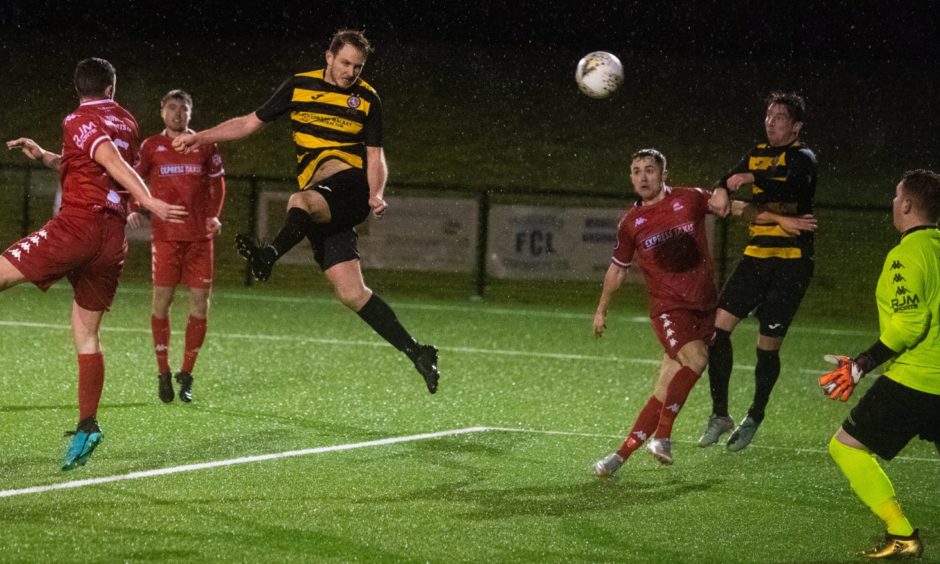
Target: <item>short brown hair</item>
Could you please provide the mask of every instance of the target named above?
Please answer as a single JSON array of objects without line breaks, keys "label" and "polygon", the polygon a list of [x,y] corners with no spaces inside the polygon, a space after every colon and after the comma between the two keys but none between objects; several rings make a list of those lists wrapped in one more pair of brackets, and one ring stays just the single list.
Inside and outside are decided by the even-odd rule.
[{"label": "short brown hair", "polygon": [[74,86],[79,97],[86,97],[103,96],[108,86],[115,86],[116,72],[114,66],[105,59],[94,57],[82,60],[77,65],[74,72]]},{"label": "short brown hair", "polygon": [[905,195],[915,202],[916,207],[923,211],[929,220],[935,223],[940,219],[940,175],[930,170],[921,169],[904,172],[901,182]]},{"label": "short brown hair", "polygon": [[788,92],[774,91],[766,98],[766,107],[776,104],[783,105],[787,107],[790,118],[796,122],[805,123],[806,105],[805,101],[802,96],[794,92]]},{"label": "short brown hair", "polygon": [[161,100],[161,109],[169,99],[177,99],[183,102],[192,108],[193,104],[192,98],[190,94],[180,89],[173,89],[163,96]]},{"label": "short brown hair", "polygon": [[335,56],[347,44],[351,45],[358,49],[366,59],[373,51],[372,47],[362,31],[347,29],[340,29],[333,36],[328,50]]},{"label": "short brown hair", "polygon": [[647,148],[636,151],[631,157],[631,163],[638,159],[647,158],[651,158],[659,165],[661,172],[666,171],[666,157],[660,151],[653,148]]}]

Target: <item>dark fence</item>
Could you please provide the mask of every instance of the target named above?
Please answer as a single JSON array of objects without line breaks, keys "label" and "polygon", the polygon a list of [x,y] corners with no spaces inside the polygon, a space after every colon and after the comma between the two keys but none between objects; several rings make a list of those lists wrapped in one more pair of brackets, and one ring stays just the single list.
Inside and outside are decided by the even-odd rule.
[{"label": "dark fence", "polygon": [[[885,254],[897,241],[898,236],[892,226],[890,208],[847,204],[833,205],[822,203],[817,205],[816,215],[819,220],[816,275],[805,305],[823,315],[857,315],[860,310],[871,311],[875,283]],[[475,271],[465,274],[467,291],[482,297],[491,281],[486,269],[488,222],[490,207],[495,204],[572,206],[624,207],[628,199],[621,193],[504,189],[497,186],[473,187],[397,182],[389,185],[387,193],[395,195],[445,196],[475,199],[479,210],[478,239]],[[4,211],[0,224],[0,245],[5,246],[42,225],[52,213],[59,179],[54,172],[36,166],[0,163],[0,205]],[[263,191],[293,191],[294,179],[230,174],[226,177],[228,192],[223,217],[224,235],[255,231],[258,195]],[[738,218],[717,221],[715,262],[720,280],[725,279],[738,259],[747,239],[746,223]],[[220,285],[251,284],[243,262],[229,245],[219,244],[217,248],[216,282]],[[133,279],[149,280],[149,255],[144,244],[132,245],[126,276]],[[286,278],[286,283],[310,284],[310,269],[285,269],[279,278]]]}]

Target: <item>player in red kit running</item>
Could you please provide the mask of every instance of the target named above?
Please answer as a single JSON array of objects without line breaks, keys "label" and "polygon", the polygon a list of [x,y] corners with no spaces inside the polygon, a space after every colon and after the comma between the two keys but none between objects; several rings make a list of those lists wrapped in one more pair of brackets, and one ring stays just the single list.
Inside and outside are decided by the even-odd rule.
[{"label": "player in red kit running", "polygon": [[127,208],[128,192],[155,216],[170,222],[181,222],[186,214],[185,208],[154,198],[130,164],[136,160],[138,148],[138,125],[133,116],[113,101],[116,79],[114,67],[105,59],[92,58],[79,61],[74,74],[74,83],[81,105],[63,120],[63,142],[61,155],[46,151],[31,139],[21,138],[6,142],[9,149],[19,149],[28,157],[61,172],[62,205],[59,214],[41,228],[9,247],[0,258],[0,291],[28,281],[44,291],[66,276],[74,289],[71,324],[79,365],[78,384],[79,420],[63,462],[63,471],[85,464],[103,436],[96,419],[104,378],[104,364],[99,337],[101,320],[113,301],[127,248],[124,230]]},{"label": "player in red kit running", "polygon": [[[225,194],[224,172],[218,146],[214,144],[200,146],[186,154],[175,151],[172,146],[173,139],[184,133],[194,133],[189,127],[193,103],[191,96],[182,90],[172,90],[161,99],[161,116],[166,127],[160,134],[149,137],[142,143],[137,171],[148,183],[153,195],[171,203],[183,205],[191,212],[183,224],[167,223],[155,217],[151,226],[153,293],[151,325],[158,370],[158,395],[167,404],[174,398],[168,355],[170,336],[169,313],[177,285],[183,284],[190,288],[189,316],[185,334],[185,346],[181,368],[175,377],[178,384],[180,401],[192,402],[193,369],[206,335],[208,310],[213,278],[214,236],[221,231],[220,217]],[[141,224],[141,214],[136,212],[129,215],[128,222],[133,228]]]},{"label": "player in red kit running", "polygon": [[653,457],[665,465],[673,463],[670,440],[673,423],[691,390],[707,364],[708,354],[707,345],[713,334],[717,293],[705,229],[705,217],[709,212],[726,213],[729,195],[723,190],[712,193],[699,188],[674,188],[664,185],[667,174],[665,157],[656,149],[643,149],[632,155],[631,182],[640,199],[621,219],[611,264],[607,272],[594,320],[594,336],[600,338],[606,329],[606,315],[611,298],[622,283],[628,268],[637,258],[647,286],[653,328],[665,351],[655,388],[620,449],[594,464],[595,472],[602,477],[613,476],[630,455],[651,436],[648,447]]}]

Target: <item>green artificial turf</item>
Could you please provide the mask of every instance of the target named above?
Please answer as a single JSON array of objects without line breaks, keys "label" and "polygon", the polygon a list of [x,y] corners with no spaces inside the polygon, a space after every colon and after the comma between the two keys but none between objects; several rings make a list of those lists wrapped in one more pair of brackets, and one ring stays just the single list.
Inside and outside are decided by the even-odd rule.
[{"label": "green artificial turf", "polygon": [[[706,380],[696,386],[674,429],[674,466],[663,467],[639,450],[611,481],[595,478],[590,464],[618,447],[651,390],[661,350],[650,329],[639,292],[625,289],[601,341],[591,339],[591,306],[574,298],[549,305],[421,299],[402,290],[388,299],[415,337],[441,347],[441,390],[432,397],[408,361],[324,292],[258,287],[252,289],[224,288],[215,293],[207,340],[195,370],[194,403],[163,405],[158,399],[149,328],[149,287],[132,283],[123,285],[102,330],[108,375],[99,415],[105,438],[86,466],[66,474],[58,469],[66,430],[74,426],[76,367],[67,326],[71,292],[60,284],[45,296],[27,286],[0,295],[0,356],[4,361],[0,422],[4,456],[0,464],[0,522],[4,561],[273,561],[595,561],[736,562],[851,561],[853,553],[879,540],[881,525],[856,498],[824,449],[851,405],[825,400],[815,384],[823,353],[855,352],[871,343],[873,326],[801,313],[782,351],[783,372],[754,445],[737,454],[695,446],[710,409]],[[938,559],[940,525],[940,460],[932,446],[916,440],[887,468],[908,516],[926,540],[926,559]],[[732,416],[743,417],[753,388],[755,325],[746,321],[734,335],[737,365],[732,381]],[[174,473],[21,494],[23,489],[164,469]],[[173,319],[172,365],[178,367],[185,319],[186,292],[181,292]],[[319,452],[184,471],[181,466],[320,448]]]}]

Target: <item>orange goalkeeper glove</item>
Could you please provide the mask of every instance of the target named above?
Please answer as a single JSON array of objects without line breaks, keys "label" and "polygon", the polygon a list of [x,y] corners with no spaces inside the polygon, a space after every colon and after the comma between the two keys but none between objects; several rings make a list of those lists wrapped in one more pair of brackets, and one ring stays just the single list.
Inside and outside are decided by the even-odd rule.
[{"label": "orange goalkeeper glove", "polygon": [[849,357],[833,355],[825,355],[824,360],[837,366],[837,368],[819,377],[819,383],[826,395],[831,399],[838,399],[844,402],[851,396],[854,391],[855,386],[865,374],[855,361]]}]

